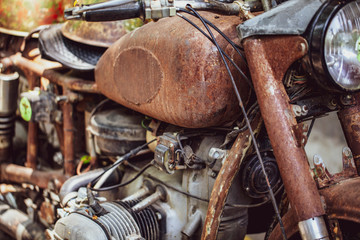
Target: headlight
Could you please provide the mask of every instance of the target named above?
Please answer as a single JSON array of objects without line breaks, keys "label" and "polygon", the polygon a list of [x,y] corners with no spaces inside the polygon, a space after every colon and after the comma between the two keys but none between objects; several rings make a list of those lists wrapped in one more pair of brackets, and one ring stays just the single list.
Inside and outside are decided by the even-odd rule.
[{"label": "headlight", "polygon": [[319,84],[329,90],[355,91],[360,89],[360,0],[348,2],[335,0],[327,2],[319,11],[312,24],[309,35],[310,51],[310,61],[312,65],[313,72]]}]

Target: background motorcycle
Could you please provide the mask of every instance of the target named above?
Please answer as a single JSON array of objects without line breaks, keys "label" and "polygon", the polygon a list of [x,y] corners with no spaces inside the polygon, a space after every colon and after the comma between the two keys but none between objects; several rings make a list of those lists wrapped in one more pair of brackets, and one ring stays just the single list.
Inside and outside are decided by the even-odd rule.
[{"label": "background motorcycle", "polygon": [[[77,70],[70,72],[55,63],[49,63],[38,57],[31,44],[38,41],[29,38],[22,52],[3,59],[2,100],[2,158],[19,164],[1,164],[1,180],[20,183],[27,182],[31,185],[4,185],[4,211],[1,225],[8,234],[24,239],[41,237],[41,227],[46,225],[48,237],[54,239],[132,238],[137,239],[171,239],[180,238],[227,239],[243,238],[246,232],[266,231],[270,239],[288,238],[300,230],[303,239],[324,239],[338,237],[357,234],[351,222],[359,222],[356,169],[352,153],[357,161],[358,72],[359,64],[357,52],[359,7],[357,2],[289,1],[250,20],[254,16],[248,11],[260,7],[257,2],[156,2],[109,1],[104,4],[77,7],[66,12],[67,18],[100,21],[139,17],[149,20],[178,15],[149,23],[115,42],[97,38],[115,27],[101,29],[94,40],[86,33],[80,37],[76,27],[54,26],[41,30],[39,40],[42,56]],[[349,145],[343,152],[344,171],[334,175],[328,173],[320,157],[314,157],[315,168],[311,176],[303,147],[310,132],[302,122],[337,110]],[[11,152],[16,97],[19,75],[15,70],[27,78],[31,92],[21,90],[20,115],[26,120],[27,136],[26,167],[22,167],[21,148]],[[95,83],[91,79],[94,75],[85,72],[95,68]],[[261,6],[266,10],[272,5],[264,1]],[[204,25],[217,30],[214,36]],[[261,125],[259,107],[266,129]],[[140,151],[147,146],[154,152]],[[48,145],[44,152],[38,145]],[[199,16],[197,10],[208,10]],[[77,171],[79,175],[65,180]],[[137,112],[153,117],[148,119]],[[243,47],[239,46],[238,33]],[[121,105],[110,102],[108,97]]]}]

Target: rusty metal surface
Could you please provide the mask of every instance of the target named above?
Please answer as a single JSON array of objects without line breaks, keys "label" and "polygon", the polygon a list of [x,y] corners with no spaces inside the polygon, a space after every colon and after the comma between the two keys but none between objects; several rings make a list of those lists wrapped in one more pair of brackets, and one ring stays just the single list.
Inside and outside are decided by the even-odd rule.
[{"label": "rusty metal surface", "polygon": [[338,116],[344,133],[347,143],[351,150],[353,154],[358,174],[360,174],[360,95],[359,93],[354,96],[355,104],[349,107],[344,108],[338,112]]},{"label": "rusty metal surface", "polygon": [[296,213],[298,221],[302,221],[314,217],[323,215],[324,212],[316,184],[311,175],[309,170],[309,166],[305,152],[303,148],[298,146],[296,136],[293,130],[297,123],[282,81],[286,71],[294,61],[304,56],[307,51],[307,45],[306,40],[301,37],[293,36],[286,36],[268,37],[249,39],[244,40],[244,47],[261,112],[274,153],[288,197],[292,207]]},{"label": "rusty metal surface", "polygon": [[38,138],[37,140],[38,134],[38,123],[34,122],[29,122],[28,125],[27,145],[27,153],[26,162],[25,166],[34,169],[36,169],[37,162],[38,144]]},{"label": "rusty metal surface", "polygon": [[111,46],[114,42],[127,33],[124,25],[125,21],[100,22],[71,21],[68,21],[63,24],[61,30],[62,34],[66,37],[74,41],[94,46],[103,47],[107,47]]},{"label": "rusty metal surface", "polygon": [[64,139],[63,124],[55,123],[54,126],[57,134],[60,147],[61,152],[64,156]]},{"label": "rusty metal surface", "polygon": [[[222,166],[216,179],[212,190],[207,212],[206,218],[203,226],[201,240],[215,240],[217,237],[218,229],[220,224],[221,218],[222,213],[225,206],[226,199],[234,178],[239,170],[241,163],[245,155],[247,150],[251,144],[251,138],[250,134],[248,130],[244,132],[239,134],[232,147],[229,153],[229,155],[225,160]],[[258,129],[260,125],[260,116],[258,115],[252,125],[256,129]]]},{"label": "rusty metal surface", "polygon": [[316,155],[314,157],[314,168],[313,170],[314,174],[314,178],[317,183],[319,188],[323,188],[328,186],[339,182],[343,180],[358,176],[356,168],[351,150],[347,147],[345,147],[342,152],[342,157],[343,169],[341,172],[334,174],[330,174],[330,173],[327,169],[321,157]]},{"label": "rusty metal surface", "polygon": [[[73,176],[75,173],[75,148],[74,150],[75,142],[75,130],[73,118],[73,107],[72,103],[68,102],[65,102],[63,106],[63,116],[64,146],[64,165],[65,175],[69,176]],[[67,92],[66,88],[65,90],[64,88],[65,93]]]},{"label": "rusty metal surface", "polygon": [[[99,61],[95,71],[95,77],[98,87],[102,93],[111,99],[129,108],[160,120],[180,126],[194,128],[221,125],[232,121],[241,114],[232,85],[223,63],[216,49],[211,42],[184,20],[176,16],[171,18],[162,19],[156,22],[152,22],[124,36],[108,49]],[[235,27],[242,21],[237,16],[222,16],[203,12],[203,16],[211,21],[234,41],[238,41]],[[219,44],[246,73],[245,64],[223,38],[214,33]],[[237,81],[241,95],[245,101],[249,94],[249,88],[247,84],[234,69],[232,69]],[[198,25],[203,26],[199,20],[191,16],[186,16]]]},{"label": "rusty metal surface", "polygon": [[[74,77],[61,74],[50,68],[54,68],[54,67],[49,67],[45,66],[49,62],[41,59],[37,61],[32,61],[23,57],[19,53],[14,55],[13,55],[8,58],[2,59],[1,62],[5,62],[9,67],[9,60],[13,63],[11,64],[18,67],[25,72],[25,71],[29,71],[33,73],[38,76],[41,76],[49,80],[54,83],[64,87],[70,90],[82,92],[96,93],[100,93],[98,89],[96,84],[92,81]],[[55,67],[59,67],[62,65],[56,64]]]},{"label": "rusty metal surface", "polygon": [[340,183],[327,188],[320,191],[320,194],[324,197],[326,206],[326,211],[330,219],[339,219],[351,221],[355,222],[360,223],[360,191],[358,191],[360,184],[360,178],[355,178],[340,182]]},{"label": "rusty metal surface", "polygon": [[[30,121],[28,124],[27,145],[27,153],[25,166],[34,169],[36,169],[37,162],[38,146],[38,123]],[[29,71],[24,71],[25,73],[26,78],[28,79],[29,89],[32,90],[39,85],[39,80],[37,76],[35,74],[28,70]]]},{"label": "rusty metal surface", "polygon": [[56,219],[56,215],[54,207],[50,202],[44,201],[41,204],[39,213],[39,217],[45,222],[49,224],[49,225],[54,223]]},{"label": "rusty metal surface", "polygon": [[56,180],[60,185],[66,180],[64,175],[58,171],[41,171],[35,170],[31,168],[21,166],[13,164],[0,164],[0,178],[2,182],[9,181],[21,184],[24,183],[28,183],[36,185],[43,189],[47,188],[50,181]]},{"label": "rusty metal surface", "polygon": [[[327,188],[320,190],[320,194],[321,194],[325,202],[326,208],[326,213],[330,219],[330,220],[335,219],[351,221],[358,223],[360,223],[360,192],[356,191],[360,183],[360,178],[353,178],[355,179],[346,180],[339,183],[331,186]],[[284,226],[288,237],[289,238],[298,231],[298,224],[296,214],[293,208],[291,208],[282,219],[283,219]],[[269,238],[269,240],[275,240],[282,239],[281,231],[278,224],[272,233]]]},{"label": "rusty metal surface", "polygon": [[53,70],[45,70],[42,75],[43,77],[48,79],[52,82],[64,87],[70,90],[75,91],[91,93],[100,93],[97,88],[97,85],[92,81],[74,77],[69,76],[61,74]]}]

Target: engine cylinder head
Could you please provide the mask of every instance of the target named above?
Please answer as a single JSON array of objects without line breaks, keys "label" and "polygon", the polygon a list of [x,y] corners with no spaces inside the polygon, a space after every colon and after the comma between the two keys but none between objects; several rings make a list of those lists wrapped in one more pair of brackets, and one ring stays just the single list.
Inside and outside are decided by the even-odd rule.
[{"label": "engine cylinder head", "polygon": [[160,239],[160,230],[158,220],[154,210],[149,207],[137,212],[132,211],[131,209],[138,201],[120,201],[116,202],[107,202],[99,204],[107,211],[100,215],[89,215],[89,211],[83,211],[75,212],[66,217],[62,218],[56,223],[54,231],[57,238],[55,239],[63,239],[76,240],[81,234],[81,239],[87,240],[88,239],[108,239],[119,240],[138,239],[155,240]]}]

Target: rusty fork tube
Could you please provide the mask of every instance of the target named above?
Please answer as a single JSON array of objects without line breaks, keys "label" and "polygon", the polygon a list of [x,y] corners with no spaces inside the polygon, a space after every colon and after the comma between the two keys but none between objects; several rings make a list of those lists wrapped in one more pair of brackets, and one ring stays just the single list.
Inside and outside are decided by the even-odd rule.
[{"label": "rusty fork tube", "polygon": [[338,112],[338,116],[345,136],[347,143],[351,150],[353,154],[355,163],[357,169],[357,173],[360,174],[360,95],[359,93],[355,95],[355,104],[344,108]]},{"label": "rusty fork tube", "polygon": [[[71,102],[67,101],[66,101],[63,106],[63,127],[64,135],[63,133],[64,141],[64,165],[65,175],[69,176],[73,176],[75,173],[75,152],[74,147],[75,131],[73,119],[73,106]],[[68,90],[64,88],[64,93],[65,95],[70,92]]]},{"label": "rusty fork tube", "polygon": [[[290,105],[288,96],[283,85],[282,80],[287,70],[293,62],[304,56],[307,51],[307,41],[301,37],[295,36],[278,37],[270,37],[252,38],[244,40],[244,47],[260,109],[274,153],[290,203],[296,213],[300,227],[309,220],[316,217],[322,218],[321,216],[325,214],[317,187],[309,171],[309,166],[304,148],[298,142],[294,133],[295,128],[297,124],[294,114]],[[325,223],[320,227],[326,230]]]}]

